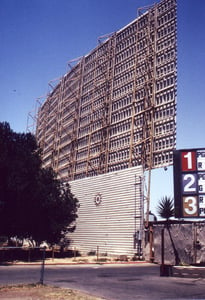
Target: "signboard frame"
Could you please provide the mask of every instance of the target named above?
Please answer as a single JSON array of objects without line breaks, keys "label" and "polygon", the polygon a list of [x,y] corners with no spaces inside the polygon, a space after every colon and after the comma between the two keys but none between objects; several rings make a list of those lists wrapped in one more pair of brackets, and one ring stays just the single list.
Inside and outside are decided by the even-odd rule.
[{"label": "signboard frame", "polygon": [[178,150],[173,151],[174,173],[174,185],[175,217],[180,218],[205,218],[205,148],[194,148],[190,149],[186,149]]}]

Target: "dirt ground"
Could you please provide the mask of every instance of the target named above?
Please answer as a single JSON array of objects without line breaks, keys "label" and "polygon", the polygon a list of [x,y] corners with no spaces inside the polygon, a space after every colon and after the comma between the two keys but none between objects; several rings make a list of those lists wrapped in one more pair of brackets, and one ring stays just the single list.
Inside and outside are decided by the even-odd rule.
[{"label": "dirt ground", "polygon": [[17,285],[15,286],[6,286],[0,287],[0,299],[7,300],[12,300],[10,299],[17,300],[102,300],[102,298],[98,298],[81,292],[69,289],[65,289],[43,285]]}]

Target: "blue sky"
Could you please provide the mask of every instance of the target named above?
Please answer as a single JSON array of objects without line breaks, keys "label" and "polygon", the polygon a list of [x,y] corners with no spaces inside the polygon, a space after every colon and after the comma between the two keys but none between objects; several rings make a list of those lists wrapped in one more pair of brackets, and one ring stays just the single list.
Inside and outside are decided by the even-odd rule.
[{"label": "blue sky", "polygon": [[[34,110],[37,98],[48,93],[48,82],[65,74],[68,70],[67,63],[70,60],[86,54],[96,46],[98,37],[118,30],[137,17],[137,8],[146,6],[157,1],[151,0],[0,0],[0,80],[1,84],[0,93],[0,121],[6,121],[10,123],[12,129],[17,132],[26,132],[28,113]],[[178,98],[177,121],[177,149],[205,147],[205,98],[204,94],[205,46],[205,0],[178,0]],[[152,210],[154,210],[156,201],[164,195],[172,195],[173,191],[172,174],[172,168],[168,168],[166,172],[162,169],[153,171],[152,188]]]}]

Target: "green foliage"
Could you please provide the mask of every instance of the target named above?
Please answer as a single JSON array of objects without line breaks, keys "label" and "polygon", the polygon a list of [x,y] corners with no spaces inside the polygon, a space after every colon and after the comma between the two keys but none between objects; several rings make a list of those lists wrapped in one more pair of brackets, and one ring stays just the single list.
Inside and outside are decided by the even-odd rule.
[{"label": "green foliage", "polygon": [[164,197],[160,200],[158,205],[157,208],[157,212],[159,216],[168,220],[170,218],[174,216],[174,206],[173,199],[169,197],[166,196]]},{"label": "green foliage", "polygon": [[78,200],[71,193],[69,184],[64,185],[57,179],[55,174],[52,169],[45,169],[41,167],[40,151],[37,145],[35,138],[32,134],[19,134],[12,131],[8,123],[0,123],[0,216],[0,235],[5,235],[9,237],[15,236],[19,238],[30,238],[35,240],[39,243],[44,240],[51,243],[56,243],[68,232],[74,230],[74,222],[77,217]]}]

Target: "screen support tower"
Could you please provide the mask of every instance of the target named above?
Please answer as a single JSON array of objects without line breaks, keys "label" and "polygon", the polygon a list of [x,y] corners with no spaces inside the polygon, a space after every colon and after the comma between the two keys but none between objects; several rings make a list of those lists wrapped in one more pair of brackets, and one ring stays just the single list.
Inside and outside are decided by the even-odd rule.
[{"label": "screen support tower", "polygon": [[[156,32],[157,24],[157,15],[156,10],[153,5],[152,6],[140,8],[138,10],[138,14],[139,16],[143,14],[143,11],[147,11],[147,24],[146,29],[144,33],[145,37],[145,42],[147,46],[145,49],[144,70],[142,73],[142,76],[144,80],[144,99],[143,126],[142,149],[142,163],[144,170],[148,171],[147,185],[146,204],[146,214],[145,223],[148,227],[149,219],[150,203],[151,181],[151,170],[153,169],[154,135],[154,122],[155,106],[155,102],[156,94],[155,96],[156,86],[156,38],[157,30]],[[138,29],[137,31],[137,37],[139,34]]]},{"label": "screen support tower", "polygon": [[40,104],[38,112],[36,136],[42,151],[43,167],[53,167],[62,181],[71,181],[138,166],[143,166],[144,173],[148,175],[145,201],[147,205],[146,224],[148,224],[149,218],[151,179],[151,169],[164,167],[173,164],[173,150],[176,146],[176,75],[177,71],[176,62],[176,0],[163,0],[155,5],[139,9],[137,18],[117,32],[100,37],[96,48],[86,55],[68,62],[69,70],[58,82],[56,86],[49,84],[52,88],[45,102]]}]

